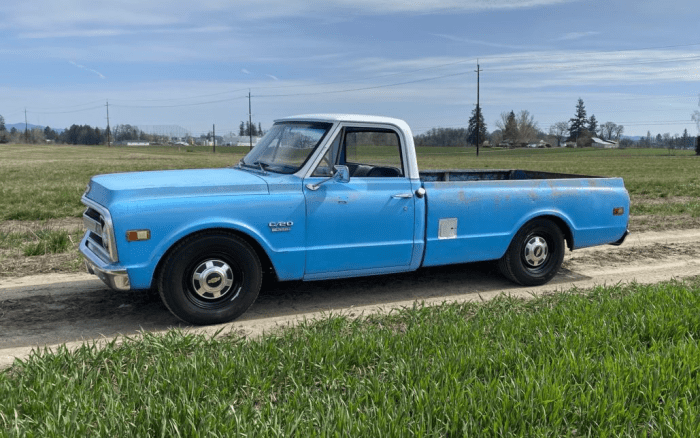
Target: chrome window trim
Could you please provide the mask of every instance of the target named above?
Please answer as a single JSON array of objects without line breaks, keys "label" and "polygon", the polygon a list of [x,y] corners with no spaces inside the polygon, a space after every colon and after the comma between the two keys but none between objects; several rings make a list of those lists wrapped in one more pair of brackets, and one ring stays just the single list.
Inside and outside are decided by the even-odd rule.
[{"label": "chrome window trim", "polygon": [[323,142],[319,145],[317,147],[313,154],[307,161],[294,175],[302,179],[310,176],[316,168],[340,131],[340,122],[335,122],[333,126],[329,130]]},{"label": "chrome window trim", "polygon": [[[81,201],[84,205],[97,211],[102,217],[104,221],[104,227],[101,228],[103,232],[98,234],[104,239],[108,239],[109,245],[109,249],[104,253],[108,253],[109,259],[113,264],[119,261],[118,252],[116,246],[114,228],[112,219],[108,209],[93,201],[83,195]],[[83,218],[84,222],[89,221],[94,222],[94,219],[87,217],[84,213]],[[94,246],[98,246],[95,243]]]}]

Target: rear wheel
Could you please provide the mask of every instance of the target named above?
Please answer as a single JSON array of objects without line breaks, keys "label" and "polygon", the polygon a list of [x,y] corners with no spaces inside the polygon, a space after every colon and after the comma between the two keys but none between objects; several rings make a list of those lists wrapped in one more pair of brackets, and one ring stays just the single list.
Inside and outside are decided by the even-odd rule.
[{"label": "rear wheel", "polygon": [[536,219],[524,225],[516,234],[504,256],[499,261],[499,267],[504,276],[517,283],[528,286],[545,284],[555,276],[563,261],[565,247],[563,234],[559,227],[551,221],[546,219]]},{"label": "rear wheel", "polygon": [[202,234],[190,237],[180,243],[168,256],[160,272],[158,284],[161,298],[170,311],[185,322],[202,325],[228,322],[243,314],[257,298],[260,288],[262,277],[260,260],[251,246],[241,239],[233,235],[222,232]]}]

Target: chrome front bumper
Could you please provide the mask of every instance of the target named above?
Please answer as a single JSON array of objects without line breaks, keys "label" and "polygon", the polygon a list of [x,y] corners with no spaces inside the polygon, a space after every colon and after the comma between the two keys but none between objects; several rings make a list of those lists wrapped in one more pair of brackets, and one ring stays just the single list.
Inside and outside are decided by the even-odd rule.
[{"label": "chrome front bumper", "polygon": [[102,262],[85,244],[85,239],[82,240],[80,247],[80,251],[85,259],[86,266],[88,273],[95,275],[103,281],[108,286],[112,289],[118,291],[127,291],[131,289],[130,283],[127,271],[123,269],[112,269],[101,266]]}]

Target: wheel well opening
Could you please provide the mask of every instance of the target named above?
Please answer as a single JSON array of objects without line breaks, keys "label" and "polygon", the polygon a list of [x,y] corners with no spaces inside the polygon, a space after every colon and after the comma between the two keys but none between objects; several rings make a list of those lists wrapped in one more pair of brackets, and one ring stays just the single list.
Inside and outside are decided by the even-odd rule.
[{"label": "wheel well opening", "polygon": [[243,240],[250,245],[256,253],[260,261],[263,275],[263,277],[272,275],[276,281],[277,275],[273,265],[269,257],[266,252],[257,241],[248,235],[240,231],[227,228],[212,228],[210,229],[202,230],[185,236],[173,243],[160,259],[154,271],[153,278],[151,282],[151,287],[157,284],[157,280],[163,265],[173,250],[184,240],[195,236],[221,232],[233,235]]},{"label": "wheel well opening", "polygon": [[564,235],[566,241],[566,245],[569,250],[573,250],[574,244],[573,239],[573,235],[568,225],[565,221],[560,218],[556,216],[541,216],[536,219],[547,219],[553,222],[561,231]]}]

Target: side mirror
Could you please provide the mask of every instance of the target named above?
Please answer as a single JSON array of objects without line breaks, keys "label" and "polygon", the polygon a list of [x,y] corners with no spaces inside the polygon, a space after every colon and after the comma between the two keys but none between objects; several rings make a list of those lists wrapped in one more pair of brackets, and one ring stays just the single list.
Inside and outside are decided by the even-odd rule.
[{"label": "side mirror", "polygon": [[342,165],[334,165],[334,173],[331,177],[321,181],[315,184],[306,184],[306,188],[312,191],[316,191],[323,184],[327,182],[332,180],[336,182],[345,183],[350,181],[349,167]]},{"label": "side mirror", "polygon": [[349,182],[350,180],[349,168],[344,165],[335,165],[334,168],[335,172],[332,177],[333,180],[338,182],[345,183]]}]

